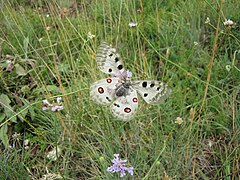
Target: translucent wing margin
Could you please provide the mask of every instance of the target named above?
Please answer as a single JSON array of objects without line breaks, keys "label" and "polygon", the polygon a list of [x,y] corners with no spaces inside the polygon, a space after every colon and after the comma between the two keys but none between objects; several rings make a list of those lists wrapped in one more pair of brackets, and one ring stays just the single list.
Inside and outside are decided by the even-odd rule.
[{"label": "translucent wing margin", "polygon": [[134,89],[138,90],[137,91],[145,101],[149,104],[155,104],[163,102],[171,93],[172,91],[167,85],[160,81],[150,80],[139,80],[137,81],[133,81],[132,85]]},{"label": "translucent wing margin", "polygon": [[102,72],[116,76],[118,75],[119,71],[124,71],[123,63],[121,58],[119,54],[117,53],[115,48],[112,47],[112,46],[105,42],[102,42],[97,52],[96,57],[97,64],[99,68]]}]

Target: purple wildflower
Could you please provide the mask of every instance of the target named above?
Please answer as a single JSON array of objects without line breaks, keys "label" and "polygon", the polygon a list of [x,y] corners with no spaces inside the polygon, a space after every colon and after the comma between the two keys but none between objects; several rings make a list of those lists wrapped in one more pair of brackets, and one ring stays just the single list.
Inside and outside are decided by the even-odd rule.
[{"label": "purple wildflower", "polygon": [[119,77],[121,79],[125,79],[133,77],[132,76],[132,72],[131,72],[128,70],[122,70],[124,71],[119,70],[118,72],[119,73],[112,77]]},{"label": "purple wildflower", "polygon": [[63,110],[63,106],[59,106],[58,105],[51,107],[51,111],[54,111],[52,112]]},{"label": "purple wildflower", "polygon": [[63,110],[62,102],[61,104],[62,98],[61,97],[57,97],[56,101],[57,103],[50,104],[46,99],[42,101],[43,103],[43,105],[42,110],[46,110],[51,109],[51,111],[56,112],[54,111],[59,111]]},{"label": "purple wildflower", "polygon": [[125,167],[126,165],[127,160],[123,160],[119,159],[119,154],[114,154],[114,159],[112,161],[113,165],[109,167],[108,167],[107,171],[110,172],[120,172],[120,177],[122,177],[126,175],[126,171],[125,173],[126,170],[132,177],[133,175],[133,167]]},{"label": "purple wildflower", "polygon": [[127,77],[130,78],[132,77],[132,72],[131,72],[127,70],[126,73],[127,73]]},{"label": "purple wildflower", "polygon": [[42,110],[44,110],[44,111],[48,109],[45,105],[44,107],[43,105]]}]

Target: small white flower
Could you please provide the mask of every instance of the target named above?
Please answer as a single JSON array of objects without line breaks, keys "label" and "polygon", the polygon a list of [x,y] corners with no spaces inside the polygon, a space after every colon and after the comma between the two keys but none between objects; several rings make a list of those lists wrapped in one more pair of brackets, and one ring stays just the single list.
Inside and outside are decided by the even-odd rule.
[{"label": "small white flower", "polygon": [[205,21],[205,24],[209,24],[210,22],[210,18],[208,16]]},{"label": "small white flower", "polygon": [[213,144],[213,143],[210,139],[208,142],[208,146],[211,148]]},{"label": "small white flower", "polygon": [[129,25],[129,27],[135,27],[139,24],[136,22],[131,22],[127,25]]},{"label": "small white flower", "polygon": [[56,161],[59,156],[61,153],[61,149],[59,147],[55,148],[55,147],[49,152],[48,153],[47,158],[53,161]]},{"label": "small white flower", "polygon": [[87,34],[88,39],[92,39],[96,36],[90,33],[92,32],[88,32],[88,36]]},{"label": "small white flower", "polygon": [[53,105],[49,103],[47,99],[45,99],[41,102],[44,102],[42,103],[49,106],[53,106]]},{"label": "small white flower", "polygon": [[56,101],[57,103],[50,104],[48,101],[48,100],[45,99],[41,102],[43,102],[43,105],[42,110],[46,110],[51,109],[52,112],[59,111],[63,110],[64,109],[61,102],[62,101],[62,97],[57,97]]},{"label": "small white flower", "polygon": [[29,139],[25,139],[24,142],[24,146],[27,146],[29,143]]},{"label": "small white flower", "polygon": [[21,136],[20,133],[16,133],[16,131],[12,136],[13,139],[15,140],[19,140]]},{"label": "small white flower", "polygon": [[223,24],[226,26],[231,26],[235,24],[232,20],[228,19],[229,20],[226,19]]},{"label": "small white flower", "polygon": [[46,29],[48,31],[52,28],[49,26],[47,26]]},{"label": "small white flower", "polygon": [[225,67],[228,72],[230,72],[231,68],[231,66],[230,65],[226,65]]},{"label": "small white flower", "polygon": [[59,174],[50,173],[43,175],[44,176],[40,179],[38,180],[52,180],[59,179],[63,179],[63,177]]},{"label": "small white flower", "polygon": [[58,104],[60,104],[62,100],[62,97],[57,97],[57,100],[56,100]]},{"label": "small white flower", "polygon": [[9,147],[10,149],[14,149],[15,148],[15,144],[12,144],[12,147],[10,144]]},{"label": "small white flower", "polygon": [[197,46],[199,45],[199,43],[194,41],[194,45]]},{"label": "small white flower", "polygon": [[24,140],[23,144],[24,142],[24,149],[27,149],[25,150],[29,149],[29,140],[27,139],[25,140]]},{"label": "small white flower", "polygon": [[175,121],[175,123],[181,125],[183,123],[183,119],[181,117],[177,117]]}]

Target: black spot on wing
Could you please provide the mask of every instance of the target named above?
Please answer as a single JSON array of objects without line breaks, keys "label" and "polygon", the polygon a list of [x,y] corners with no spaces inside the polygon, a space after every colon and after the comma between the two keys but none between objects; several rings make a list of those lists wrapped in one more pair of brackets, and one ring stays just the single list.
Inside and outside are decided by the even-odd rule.
[{"label": "black spot on wing", "polygon": [[109,57],[113,56],[112,52],[110,55],[109,53]]},{"label": "black spot on wing", "polygon": [[124,67],[121,65],[120,64],[117,68],[119,69],[117,70],[120,70]]},{"label": "black spot on wing", "polygon": [[150,87],[154,87],[155,85],[156,84],[152,83],[151,82]]},{"label": "black spot on wing", "polygon": [[117,107],[120,107],[120,105],[115,103],[113,105]]},{"label": "black spot on wing", "polygon": [[109,67],[108,72],[112,72],[112,69],[110,68]]},{"label": "black spot on wing", "polygon": [[111,102],[111,99],[108,97],[105,98],[110,102]]},{"label": "black spot on wing", "polygon": [[160,87],[157,87],[157,91],[159,91]]},{"label": "black spot on wing", "polygon": [[142,87],[147,87],[147,82],[145,80],[142,84]]},{"label": "black spot on wing", "polygon": [[144,97],[147,97],[148,95],[148,93],[144,93]]},{"label": "black spot on wing", "polygon": [[115,59],[116,64],[119,60],[119,58],[117,56]]}]

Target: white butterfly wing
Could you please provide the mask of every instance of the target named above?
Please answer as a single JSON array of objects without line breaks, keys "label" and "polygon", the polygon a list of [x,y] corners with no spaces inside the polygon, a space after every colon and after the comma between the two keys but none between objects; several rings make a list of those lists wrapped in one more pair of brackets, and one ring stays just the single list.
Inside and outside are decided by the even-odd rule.
[{"label": "white butterfly wing", "polygon": [[116,76],[118,75],[119,71],[123,71],[124,69],[122,60],[119,54],[117,53],[115,48],[114,48],[110,45],[105,42],[102,42],[97,52],[96,58],[97,64],[100,69],[102,72]]},{"label": "white butterfly wing", "polygon": [[150,80],[141,80],[137,81],[134,81],[132,87],[133,85],[133,88],[137,90],[137,91],[145,101],[149,104],[155,104],[163,102],[169,95],[172,91],[167,85],[160,81]]},{"label": "white butterfly wing", "polygon": [[91,85],[90,90],[90,95],[93,101],[94,101],[99,104],[110,104],[113,100],[115,95],[115,91],[116,87],[119,82],[119,78],[115,77],[111,77],[113,78],[108,78],[100,80]]},{"label": "white butterfly wing", "polygon": [[135,113],[137,108],[138,108],[138,99],[136,90],[130,88],[128,94],[125,96],[118,97],[112,104],[111,107],[113,115],[120,119],[127,120],[131,118]]}]

